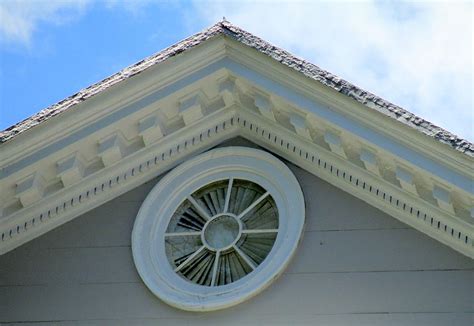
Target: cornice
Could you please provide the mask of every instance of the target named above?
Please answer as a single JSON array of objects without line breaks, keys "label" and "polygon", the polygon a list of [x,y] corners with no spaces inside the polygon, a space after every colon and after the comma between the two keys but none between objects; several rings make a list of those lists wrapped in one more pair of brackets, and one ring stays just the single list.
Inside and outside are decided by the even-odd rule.
[{"label": "cornice", "polygon": [[374,110],[368,110],[366,106],[320,83],[301,74],[286,66],[280,64],[276,61],[268,60],[268,57],[252,48],[247,47],[232,39],[228,39],[226,43],[226,53],[228,57],[237,62],[297,92],[326,106],[332,110],[348,117],[370,128],[397,140],[405,146],[442,163],[452,169],[472,178],[473,171],[472,167],[474,160],[470,157],[458,151],[450,149],[448,145],[441,143],[398,121]]},{"label": "cornice", "polygon": [[396,120],[430,137],[435,140],[469,156],[473,158],[474,146],[470,141],[461,138],[404,109],[350,83],[313,64],[295,56],[236,26],[224,20],[217,23],[209,28],[187,38],[178,43],[167,48],[126,68],[111,76],[45,109],[31,117],[0,132],[0,142],[5,142],[41,123],[101,93],[106,89],[137,75],[156,65],[163,65],[164,61],[171,62],[181,55],[215,38],[224,37],[231,39],[255,51],[281,66],[285,66],[306,77],[363,105],[367,108],[383,114],[388,117]]},{"label": "cornice", "polygon": [[84,178],[77,183],[66,188],[59,192],[44,196],[33,205],[22,208],[4,219],[0,225],[0,254],[7,252],[92,209],[152,179],[173,167],[187,158],[210,148],[225,140],[237,136],[237,128],[234,122],[234,110],[228,111],[215,114],[209,122],[201,124],[199,128],[191,128],[178,132],[174,135],[138,151],[114,164]]},{"label": "cornice", "polygon": [[422,200],[419,196],[405,190],[400,186],[395,185],[386,180],[381,178],[367,170],[352,164],[348,164],[348,160],[337,153],[319,146],[315,146],[311,139],[303,137],[296,132],[289,134],[272,123],[263,119],[258,119],[250,110],[246,112],[240,111],[237,120],[242,129],[241,133],[243,137],[281,156],[333,185],[338,187],[374,206],[403,222],[468,256],[474,259],[474,249],[473,244],[474,228],[472,224],[458,218],[454,214],[444,211],[439,207]]},{"label": "cornice", "polygon": [[[77,114],[71,110],[70,116],[62,115],[50,121],[51,127],[62,129],[58,142],[81,129],[96,123],[97,129],[81,133],[69,144],[51,148],[50,153],[19,168],[15,172],[0,180],[2,189],[2,215],[0,219],[0,253],[4,253],[163,173],[185,159],[212,147],[227,139],[240,135],[306,169],[312,173],[468,256],[474,258],[472,208],[474,200],[471,194],[430,172],[395,155],[390,151],[310,111],[276,92],[260,85],[259,80],[246,78],[226,58],[222,58],[223,46],[216,41],[213,60],[195,70],[189,70],[167,83],[154,84],[160,73],[144,75],[143,92],[129,101],[118,102],[113,106],[107,106],[99,96],[87,111],[93,117],[78,128],[64,130],[57,126],[63,117],[69,124]],[[9,142],[9,152],[17,160],[28,154],[21,150],[15,155],[14,146],[24,141],[14,139]],[[302,89],[298,94],[310,97],[314,103],[325,89],[319,89],[310,94]],[[40,139],[28,148],[39,150],[46,143],[46,139]],[[141,79],[127,81],[135,84],[122,87],[140,88]],[[104,94],[104,102],[109,101],[112,94]],[[245,61],[249,68],[256,64],[252,61]],[[49,131],[33,131],[45,136]],[[283,86],[293,89],[299,85],[295,84]],[[145,101],[143,105],[132,106],[139,101]],[[282,76],[271,75],[277,82]],[[12,160],[4,157],[2,164]],[[100,119],[110,119],[103,124]],[[326,95],[325,100],[333,95]]]}]

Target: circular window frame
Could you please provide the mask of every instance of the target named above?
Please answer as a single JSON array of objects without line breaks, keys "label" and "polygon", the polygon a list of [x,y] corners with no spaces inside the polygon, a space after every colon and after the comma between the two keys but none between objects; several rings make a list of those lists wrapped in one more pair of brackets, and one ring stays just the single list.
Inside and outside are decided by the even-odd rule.
[{"label": "circular window frame", "polygon": [[[299,183],[288,167],[274,156],[261,150],[244,147],[226,147],[208,151],[185,162],[175,168],[159,181],[146,197],[138,213],[132,232],[132,253],[136,268],[145,285],[159,298],[172,306],[189,311],[209,311],[221,309],[235,305],[257,294],[270,285],[284,270],[295,252],[303,231],[305,216],[304,198]],[[237,281],[224,285],[210,287],[192,283],[176,273],[170,264],[166,255],[164,241],[166,231],[171,218],[176,210],[187,197],[203,187],[216,181],[230,179],[230,178],[247,180],[257,184],[270,193],[277,207],[279,219],[278,234],[271,250],[263,261],[251,272]]]}]

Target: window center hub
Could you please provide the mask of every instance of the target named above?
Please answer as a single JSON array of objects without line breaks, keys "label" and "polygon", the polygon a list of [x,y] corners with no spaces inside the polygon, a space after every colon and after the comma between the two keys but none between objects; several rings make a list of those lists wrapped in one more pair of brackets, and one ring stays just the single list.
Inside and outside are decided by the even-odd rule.
[{"label": "window center hub", "polygon": [[235,242],[239,235],[240,231],[240,224],[236,217],[231,215],[221,215],[211,219],[206,225],[203,234],[204,241],[210,249],[217,250],[221,250],[226,248],[230,246]]}]

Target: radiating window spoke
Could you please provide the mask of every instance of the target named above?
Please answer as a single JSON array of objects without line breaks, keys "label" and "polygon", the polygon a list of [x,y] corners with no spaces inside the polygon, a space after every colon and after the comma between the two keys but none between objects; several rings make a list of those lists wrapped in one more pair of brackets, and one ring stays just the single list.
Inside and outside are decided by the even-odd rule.
[{"label": "radiating window spoke", "polygon": [[230,178],[227,180],[219,181],[200,189],[187,197],[185,202],[178,208],[168,227],[165,237],[169,253],[176,257],[173,261],[175,272],[191,282],[206,286],[219,286],[232,283],[251,273],[265,258],[271,249],[278,233],[278,213],[270,193],[259,186],[249,181],[238,179]]}]

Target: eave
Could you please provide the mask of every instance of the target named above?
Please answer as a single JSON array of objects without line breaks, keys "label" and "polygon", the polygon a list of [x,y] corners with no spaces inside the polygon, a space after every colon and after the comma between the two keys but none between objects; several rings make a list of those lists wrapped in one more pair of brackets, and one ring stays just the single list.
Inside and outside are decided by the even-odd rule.
[{"label": "eave", "polygon": [[474,201],[472,185],[472,158],[381,113],[368,109],[365,105],[282,64],[228,36],[220,35],[164,62],[148,68],[136,76],[122,81],[35,127],[23,132],[2,145],[2,173],[0,178],[2,215],[0,221],[0,253],[4,253],[163,173],[187,158],[212,147],[229,138],[242,136],[277,154],[441,242],[474,259],[474,226],[471,214]]}]

